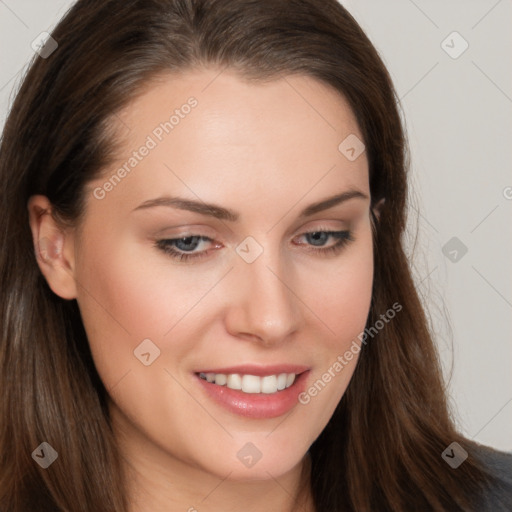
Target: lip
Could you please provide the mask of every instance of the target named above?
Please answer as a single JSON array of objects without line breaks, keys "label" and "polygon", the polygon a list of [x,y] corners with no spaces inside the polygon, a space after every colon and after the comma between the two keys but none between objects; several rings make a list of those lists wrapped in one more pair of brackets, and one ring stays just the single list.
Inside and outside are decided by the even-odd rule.
[{"label": "lip", "polygon": [[200,370],[205,373],[238,373],[262,376],[284,373],[297,373],[294,383],[290,387],[272,394],[256,393],[245,393],[240,390],[235,390],[209,382],[199,377],[199,371],[193,375],[208,398],[228,411],[240,416],[256,419],[267,419],[282,416],[299,404],[298,397],[305,389],[307,379],[310,373],[309,368],[300,366],[286,365],[259,367],[248,365],[214,370]]},{"label": "lip", "polygon": [[234,374],[245,374],[263,377],[265,376],[274,375],[282,373],[292,373],[299,374],[311,369],[307,366],[286,364],[270,365],[265,366],[252,364],[246,364],[248,365],[243,365],[213,369],[201,369],[196,371],[197,374],[201,373]]}]

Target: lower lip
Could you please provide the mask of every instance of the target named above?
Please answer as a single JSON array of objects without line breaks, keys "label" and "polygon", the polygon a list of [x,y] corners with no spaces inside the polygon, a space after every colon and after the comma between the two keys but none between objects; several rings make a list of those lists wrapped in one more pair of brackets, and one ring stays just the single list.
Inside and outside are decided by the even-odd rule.
[{"label": "lower lip", "polygon": [[229,411],[238,415],[258,419],[271,418],[278,417],[288,412],[299,403],[298,398],[299,394],[304,391],[306,381],[309,371],[305,371],[296,377],[294,382],[290,387],[272,394],[256,393],[246,393],[239,390],[234,390],[227,387],[214,384],[202,379],[196,374],[194,375],[209,397]]}]

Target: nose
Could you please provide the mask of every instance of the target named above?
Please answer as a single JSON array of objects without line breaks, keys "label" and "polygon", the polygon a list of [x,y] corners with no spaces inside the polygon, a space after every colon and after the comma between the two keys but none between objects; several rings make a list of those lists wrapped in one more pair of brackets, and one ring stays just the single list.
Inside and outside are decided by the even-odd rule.
[{"label": "nose", "polygon": [[232,277],[235,283],[235,289],[231,296],[225,318],[226,326],[229,333],[236,337],[255,341],[270,346],[287,340],[299,329],[304,321],[301,310],[301,303],[294,290],[294,285],[297,281],[293,276],[293,268],[289,265],[287,269],[277,258],[269,258],[264,252],[254,263],[247,263],[241,260],[237,262]]}]

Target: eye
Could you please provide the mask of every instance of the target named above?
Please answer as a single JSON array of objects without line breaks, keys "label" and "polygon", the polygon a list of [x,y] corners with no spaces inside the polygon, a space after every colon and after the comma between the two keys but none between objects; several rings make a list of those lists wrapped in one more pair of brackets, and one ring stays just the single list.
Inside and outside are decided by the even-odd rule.
[{"label": "eye", "polygon": [[314,231],[307,232],[299,236],[299,238],[304,238],[307,243],[300,242],[296,245],[309,245],[311,248],[307,250],[324,255],[335,254],[345,247],[349,242],[354,241],[354,239],[350,231],[346,230],[342,231],[322,230]]},{"label": "eye", "polygon": [[[176,260],[183,261],[197,260],[208,256],[212,248],[217,249],[221,248],[222,244],[216,242],[209,237],[200,235],[188,235],[183,237],[159,240],[154,243],[156,247]],[[350,242],[354,240],[350,231],[317,230],[304,233],[297,238],[304,238],[307,242],[295,242],[295,245],[303,246],[307,246],[307,251],[323,255],[336,254]]]},{"label": "eye", "polygon": [[[155,245],[164,252],[173,258],[182,261],[187,261],[191,259],[196,259],[204,257],[209,253],[209,250],[204,248],[204,245],[210,244],[214,241],[209,237],[198,235],[190,235],[184,237],[169,239],[158,240]],[[222,245],[217,244],[216,249]],[[197,251],[198,247],[203,250]]]}]

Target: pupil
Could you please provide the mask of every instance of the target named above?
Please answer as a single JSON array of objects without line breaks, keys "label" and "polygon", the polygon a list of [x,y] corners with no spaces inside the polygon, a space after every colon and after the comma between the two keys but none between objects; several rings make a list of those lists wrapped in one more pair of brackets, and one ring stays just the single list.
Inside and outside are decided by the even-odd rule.
[{"label": "pupil", "polygon": [[325,244],[326,241],[329,236],[329,234],[325,232],[315,232],[311,233],[308,233],[307,235],[309,239],[308,242],[312,245],[320,246]]},{"label": "pupil", "polygon": [[180,239],[176,241],[176,247],[180,250],[187,251],[191,251],[195,249],[198,245],[199,243],[199,237],[195,236],[188,236],[190,237],[185,237]]}]

